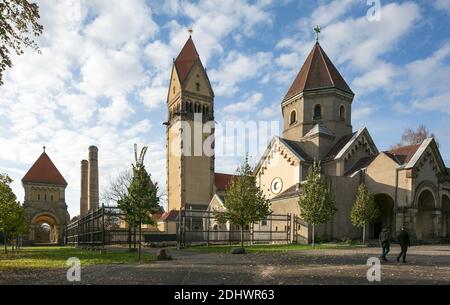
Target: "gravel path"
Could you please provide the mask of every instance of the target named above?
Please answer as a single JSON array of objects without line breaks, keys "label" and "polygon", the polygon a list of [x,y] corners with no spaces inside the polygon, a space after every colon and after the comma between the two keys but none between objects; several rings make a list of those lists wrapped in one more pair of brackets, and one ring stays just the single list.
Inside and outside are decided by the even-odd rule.
[{"label": "gravel path", "polygon": [[[82,268],[80,284],[212,284],[216,285],[237,284],[368,284],[366,277],[367,269],[366,262],[369,257],[377,257],[379,253],[379,248],[363,248],[361,249],[339,250],[296,251],[281,253],[265,253],[241,255],[203,253],[186,251],[169,250],[174,259],[170,261],[157,261],[146,264],[126,264],[90,266]],[[400,249],[394,245],[391,250],[390,261],[382,264],[381,284],[450,284],[450,245],[417,246],[410,249],[407,264],[397,263],[394,258]],[[67,284],[66,277],[66,270],[19,270],[12,272],[0,272],[0,284]],[[155,253],[156,249],[146,250]]]}]

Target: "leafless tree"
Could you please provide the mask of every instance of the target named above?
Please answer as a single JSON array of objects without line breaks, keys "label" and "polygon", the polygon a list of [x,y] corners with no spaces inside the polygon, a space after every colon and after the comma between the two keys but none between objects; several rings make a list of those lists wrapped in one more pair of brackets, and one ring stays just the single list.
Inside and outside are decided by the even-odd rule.
[{"label": "leafless tree", "polygon": [[131,183],[132,179],[132,174],[131,170],[126,170],[119,172],[116,176],[112,178],[108,186],[104,190],[102,194],[102,201],[105,206],[117,206],[118,200],[122,200],[128,196],[128,189]]},{"label": "leafless tree", "polygon": [[420,144],[426,139],[432,137],[436,140],[436,136],[428,130],[426,126],[422,124],[415,130],[411,128],[406,128],[403,133],[401,141],[392,147],[392,149],[398,148],[404,146]]}]

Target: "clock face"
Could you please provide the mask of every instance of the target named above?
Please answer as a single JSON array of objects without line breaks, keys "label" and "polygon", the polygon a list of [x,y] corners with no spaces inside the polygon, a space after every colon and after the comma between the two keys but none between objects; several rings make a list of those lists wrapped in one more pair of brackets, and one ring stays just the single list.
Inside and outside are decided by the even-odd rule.
[{"label": "clock face", "polygon": [[279,194],[281,191],[283,187],[283,183],[281,179],[277,177],[278,178],[273,179],[272,183],[271,184],[271,190],[273,194]]}]

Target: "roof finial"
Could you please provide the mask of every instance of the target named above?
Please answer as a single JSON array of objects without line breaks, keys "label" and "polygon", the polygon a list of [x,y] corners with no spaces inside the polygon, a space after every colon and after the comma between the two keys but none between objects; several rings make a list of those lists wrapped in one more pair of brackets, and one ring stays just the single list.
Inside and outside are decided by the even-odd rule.
[{"label": "roof finial", "polygon": [[193,29],[192,28],[188,28],[189,37],[191,37],[193,32]]},{"label": "roof finial", "polygon": [[314,29],[314,31],[316,34],[316,42],[320,41],[319,40],[319,35],[321,32],[321,28],[318,24]]},{"label": "roof finial", "polygon": [[45,154],[46,147],[47,146],[43,146],[43,151]]}]

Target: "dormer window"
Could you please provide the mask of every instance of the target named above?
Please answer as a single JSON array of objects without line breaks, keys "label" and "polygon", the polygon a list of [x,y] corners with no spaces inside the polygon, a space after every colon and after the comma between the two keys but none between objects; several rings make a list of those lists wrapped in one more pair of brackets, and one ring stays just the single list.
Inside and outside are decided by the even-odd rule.
[{"label": "dormer window", "polygon": [[345,112],[345,108],[342,104],[340,107],[340,119],[341,121],[345,121],[346,117],[345,119],[346,115]]},{"label": "dormer window", "polygon": [[314,108],[314,114],[313,118],[314,120],[318,120],[322,119],[322,109],[321,105],[316,105]]},{"label": "dormer window", "polygon": [[294,110],[293,110],[290,115],[290,125],[292,125],[296,123],[297,121],[296,111]]}]

